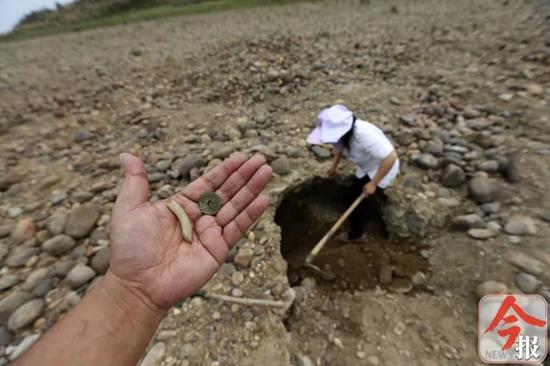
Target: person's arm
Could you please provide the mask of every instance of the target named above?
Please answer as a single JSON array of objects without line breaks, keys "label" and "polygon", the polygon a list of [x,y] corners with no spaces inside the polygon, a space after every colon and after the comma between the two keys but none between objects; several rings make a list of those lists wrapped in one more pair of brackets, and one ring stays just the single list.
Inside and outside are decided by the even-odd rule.
[{"label": "person's arm", "polygon": [[392,152],[385,157],[382,161],[375,176],[365,185],[363,189],[363,193],[367,196],[374,194],[378,185],[382,179],[386,176],[393,166],[393,165],[397,159],[397,155],[394,149]]},{"label": "person's arm", "polygon": [[340,149],[334,148],[333,150],[334,158],[331,166],[327,172],[327,174],[329,177],[335,174],[337,168],[339,163],[341,160],[343,153],[344,152]]},{"label": "person's arm", "polygon": [[[249,159],[242,154],[234,155],[204,176],[197,179],[169,199],[177,202],[185,211],[194,225],[191,243],[183,239],[179,222],[167,206],[167,200],[152,203],[148,202],[149,187],[143,162],[133,155],[121,154],[121,162],[125,176],[113,210],[109,233],[111,245],[110,268],[104,277],[67,316],[63,318],[13,364],[17,366],[98,365],[135,366],[167,311],[179,300],[188,296],[203,286],[220,267],[229,251],[267,208],[269,204],[269,197],[260,194],[271,178],[271,169],[260,155]],[[222,207],[215,216],[203,215],[198,205],[200,194],[215,191],[221,199]]]}]

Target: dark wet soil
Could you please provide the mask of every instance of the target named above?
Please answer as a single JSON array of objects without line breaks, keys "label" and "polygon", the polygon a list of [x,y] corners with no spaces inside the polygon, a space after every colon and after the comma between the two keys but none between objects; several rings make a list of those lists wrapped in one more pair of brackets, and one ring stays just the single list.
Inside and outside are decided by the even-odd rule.
[{"label": "dark wet soil", "polygon": [[367,229],[366,241],[361,243],[349,243],[339,237],[346,237],[347,222],[314,259],[313,264],[332,274],[332,278],[303,265],[308,254],[345,210],[347,206],[347,194],[348,186],[332,180],[318,180],[287,194],[278,208],[275,220],[282,229],[281,252],[288,264],[288,275],[291,285],[297,284],[306,276],[313,276],[320,285],[338,289],[365,289],[377,286],[406,293],[411,287],[411,278],[418,272],[427,273],[429,264],[419,253],[420,245],[405,241],[389,240],[381,217],[379,203],[370,204],[365,220]]}]

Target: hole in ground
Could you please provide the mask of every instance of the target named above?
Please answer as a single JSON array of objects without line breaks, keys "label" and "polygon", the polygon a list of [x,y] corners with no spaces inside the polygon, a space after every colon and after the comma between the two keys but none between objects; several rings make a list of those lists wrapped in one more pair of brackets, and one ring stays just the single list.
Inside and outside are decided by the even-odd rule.
[{"label": "hole in ground", "polygon": [[335,180],[318,178],[287,193],[276,211],[275,221],[282,229],[281,252],[288,264],[288,275],[290,284],[294,286],[306,277],[313,276],[320,285],[341,289],[361,289],[372,288],[376,286],[404,293],[412,290],[412,277],[418,272],[426,273],[429,263],[418,253],[422,246],[406,241],[389,240],[380,210],[383,202],[370,200],[365,218],[367,237],[367,243],[346,243],[336,238],[343,233],[347,233],[349,224],[346,222],[313,260],[313,264],[334,275],[335,279],[329,280],[313,270],[303,266],[306,257],[316,244],[339,218],[351,202],[346,201],[349,184],[339,182]]}]

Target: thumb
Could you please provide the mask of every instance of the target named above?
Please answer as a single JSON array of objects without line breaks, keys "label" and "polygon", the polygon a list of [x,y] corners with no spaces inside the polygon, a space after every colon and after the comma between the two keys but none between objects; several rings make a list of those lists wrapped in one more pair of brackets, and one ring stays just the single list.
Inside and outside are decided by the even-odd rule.
[{"label": "thumb", "polygon": [[124,177],[121,187],[116,200],[114,209],[118,211],[126,212],[136,208],[143,203],[147,201],[149,193],[149,184],[143,162],[137,157],[129,153],[121,153],[119,157]]}]

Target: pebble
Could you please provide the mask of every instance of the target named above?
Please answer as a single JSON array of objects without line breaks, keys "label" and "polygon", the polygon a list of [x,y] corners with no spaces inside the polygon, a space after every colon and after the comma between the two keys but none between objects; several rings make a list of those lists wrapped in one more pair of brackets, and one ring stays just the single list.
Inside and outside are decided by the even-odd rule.
[{"label": "pebble", "polygon": [[373,355],[374,356],[369,356],[368,355],[367,360],[371,365],[376,366],[380,364],[379,358],[377,356]]},{"label": "pebble", "polygon": [[509,289],[508,288],[505,284],[495,281],[490,280],[482,283],[477,287],[476,292],[477,296],[481,299],[483,296],[493,294],[505,294],[509,293]]},{"label": "pebble", "polygon": [[38,268],[31,272],[27,277],[25,281],[22,286],[23,289],[28,291],[33,289],[36,285],[36,284],[46,277],[49,271],[47,268]]},{"label": "pebble", "polygon": [[146,354],[142,361],[141,360],[140,366],[160,366],[165,356],[166,352],[166,344],[163,342],[158,342],[152,346]]},{"label": "pebble", "polygon": [[238,250],[233,260],[236,265],[241,268],[248,268],[250,264],[253,257],[253,253],[251,249],[245,248]]},{"label": "pebble", "polygon": [[23,213],[23,209],[19,207],[10,207],[8,210],[8,216],[11,218],[15,218],[19,216]]},{"label": "pebble", "polygon": [[191,153],[184,157],[175,161],[172,167],[175,170],[179,172],[182,178],[189,178],[191,170],[198,167],[205,166],[206,162],[199,154]]},{"label": "pebble", "polygon": [[312,147],[312,151],[318,158],[323,159],[327,159],[331,157],[332,155],[330,151],[322,146],[315,145]]},{"label": "pebble", "polygon": [[495,160],[487,160],[489,161],[484,161],[479,163],[478,165],[478,169],[482,171],[484,171],[488,173],[496,173],[499,169],[499,162]]},{"label": "pebble", "polygon": [[223,279],[224,278],[226,278],[232,275],[236,270],[235,266],[233,264],[229,263],[224,263],[220,268],[217,273],[218,276]]},{"label": "pebble", "polygon": [[51,204],[55,206],[63,202],[68,196],[68,195],[66,191],[55,191],[51,197],[50,200]]},{"label": "pebble", "polygon": [[418,126],[417,125],[417,117],[416,113],[406,113],[408,114],[401,115],[399,120],[404,124],[407,126],[412,127]]},{"label": "pebble", "polygon": [[68,283],[71,288],[76,289],[85,284],[95,277],[96,273],[93,269],[83,264],[77,264],[67,275],[67,279]]},{"label": "pebble", "polygon": [[486,214],[494,214],[499,212],[500,210],[501,205],[500,202],[489,202],[491,203],[486,203],[481,205],[480,207],[482,211]]},{"label": "pebble", "polygon": [[104,247],[97,252],[92,259],[91,263],[91,267],[99,274],[105,274],[109,266],[110,252],[110,251],[109,247]]},{"label": "pebble", "polygon": [[10,360],[13,361],[16,359],[32,346],[34,342],[38,340],[40,336],[40,334],[34,334],[27,336],[14,348],[9,357]]},{"label": "pebble", "polygon": [[512,251],[508,253],[508,261],[513,265],[521,270],[521,271],[535,275],[539,275],[546,269],[544,265],[538,260],[518,251]]},{"label": "pebble", "polygon": [[44,300],[40,299],[36,299],[25,303],[16,310],[9,318],[7,324],[8,328],[13,331],[17,331],[22,329],[28,326],[38,318],[42,312],[45,306]]},{"label": "pebble", "polygon": [[538,232],[536,222],[531,218],[526,216],[520,215],[516,215],[511,217],[510,217],[505,225],[504,230],[507,233],[513,235],[534,235]]},{"label": "pebble", "polygon": [[6,290],[10,288],[19,282],[18,276],[16,275],[5,275],[0,278],[0,291],[2,291]]},{"label": "pebble", "polygon": [[34,288],[32,292],[33,295],[40,298],[41,297],[45,297],[52,287],[53,283],[53,279],[49,278],[44,278],[38,282]]},{"label": "pebble", "polygon": [[303,355],[298,354],[294,355],[294,362],[296,366],[312,366],[314,365],[310,358],[304,355]]},{"label": "pebble", "polygon": [[473,238],[480,240],[484,240],[495,237],[499,234],[498,233],[488,229],[476,229],[474,228],[467,231],[468,235]]},{"label": "pebble", "polygon": [[244,280],[244,276],[242,272],[234,272],[231,276],[231,281],[234,286],[239,286]]},{"label": "pebble", "polygon": [[274,173],[281,175],[285,175],[289,173],[290,171],[290,165],[288,157],[284,155],[282,155],[276,159],[271,162],[271,166],[273,170]]},{"label": "pebble", "polygon": [[42,249],[48,253],[55,256],[60,256],[67,253],[69,251],[75,246],[76,242],[73,238],[65,234],[61,234],[54,237],[45,241],[42,245]]},{"label": "pebble", "polygon": [[540,284],[540,281],[534,276],[533,275],[522,272],[521,272],[517,274],[516,279],[516,283],[519,289],[523,292],[527,294],[530,294],[535,293]]},{"label": "pebble", "polygon": [[16,267],[23,266],[31,257],[40,253],[40,249],[35,247],[19,247],[14,250],[14,252],[6,259],[5,263],[10,267]]},{"label": "pebble", "polygon": [[2,225],[0,225],[0,238],[3,238],[11,234],[13,228],[12,225],[6,224]]},{"label": "pebble", "polygon": [[66,209],[64,207],[59,209],[53,214],[48,222],[47,227],[50,232],[54,235],[57,235],[62,234],[68,217],[68,213]]},{"label": "pebble", "polygon": [[498,195],[500,189],[499,185],[495,179],[490,178],[478,177],[479,178],[474,178],[469,181],[469,193],[473,200],[479,203],[487,203],[495,201]]},{"label": "pebble", "polygon": [[9,345],[13,340],[13,336],[12,332],[8,330],[5,326],[0,326],[0,347],[3,347]]},{"label": "pebble", "polygon": [[521,237],[512,235],[511,234],[508,238],[509,242],[513,244],[520,244],[522,240]]},{"label": "pebble", "polygon": [[100,213],[100,210],[98,206],[92,203],[86,203],[75,207],[71,211],[65,225],[65,233],[70,236],[76,239],[85,237],[91,232],[95,225]]},{"label": "pebble", "polygon": [[420,167],[430,169],[434,169],[438,167],[439,166],[439,162],[437,158],[430,154],[424,153],[418,156],[415,161]]},{"label": "pebble", "polygon": [[465,173],[462,168],[454,164],[449,164],[444,170],[442,174],[441,180],[442,184],[446,187],[453,188],[458,187],[464,183],[466,178]]},{"label": "pebble", "polygon": [[5,324],[11,314],[19,307],[25,303],[32,299],[32,295],[26,292],[17,291],[11,293],[7,296],[0,300],[0,324]]},{"label": "pebble", "polygon": [[22,242],[31,238],[34,236],[37,230],[35,224],[31,218],[24,218],[19,220],[13,229],[11,233],[11,237],[17,241]]}]

